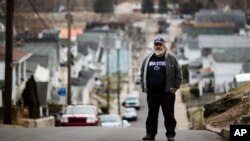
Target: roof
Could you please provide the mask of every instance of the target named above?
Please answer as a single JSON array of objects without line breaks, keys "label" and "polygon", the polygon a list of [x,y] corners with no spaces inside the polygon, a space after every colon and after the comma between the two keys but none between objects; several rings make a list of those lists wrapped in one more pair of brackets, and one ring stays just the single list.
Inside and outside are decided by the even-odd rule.
[{"label": "roof", "polygon": [[[117,31],[113,30],[101,30],[95,29],[97,30],[86,30],[84,34],[79,34],[77,37],[77,39],[78,43],[87,42],[98,42],[96,43],[102,42],[105,47],[107,43],[108,44],[110,48],[114,48],[115,46],[115,40],[117,37]],[[107,38],[108,36],[108,40]]]},{"label": "roof", "polygon": [[[32,54],[28,52],[20,49],[13,49],[13,53],[12,58],[14,59],[12,59],[13,61],[22,62],[28,59],[31,55]],[[4,61],[5,59],[5,47],[0,47],[0,61]]]},{"label": "roof", "polygon": [[242,71],[245,73],[250,73],[250,60],[248,60],[248,61],[244,63],[242,67]]},{"label": "roof", "polygon": [[79,74],[78,78],[72,78],[72,85],[75,86],[86,86],[86,85],[88,82],[90,78],[92,78],[95,72],[95,71],[91,69],[87,69],[89,70],[83,68],[79,73]]},{"label": "roof", "polygon": [[79,34],[77,37],[78,44],[79,43],[84,42],[98,42],[102,40],[103,37],[104,39],[105,34],[97,33],[89,33],[85,32],[85,34]]},{"label": "roof", "polygon": [[224,35],[200,35],[198,36],[199,46],[201,48],[250,48],[250,37],[248,36]]},{"label": "roof", "polygon": [[45,39],[49,40],[56,41],[58,40],[60,31],[56,29],[51,29],[47,30],[49,29],[45,29],[41,32],[42,36],[42,39],[46,40]]},{"label": "roof", "polygon": [[58,47],[59,46],[57,42],[27,42],[29,43],[24,43],[21,47],[17,47],[20,48],[29,52],[32,52],[33,55],[44,56],[49,56],[49,60],[51,64],[57,64],[57,51],[56,51]]},{"label": "roof", "polygon": [[242,73],[244,74],[239,74],[235,75],[235,78],[237,82],[241,82],[250,81],[250,73]]},{"label": "roof", "polygon": [[31,63],[40,64],[42,67],[47,68],[48,66],[49,60],[49,56],[47,55],[39,55],[35,54],[31,56],[27,61],[27,63]]},{"label": "roof", "polygon": [[242,63],[247,61],[250,60],[250,54],[249,56],[250,48],[227,48],[225,49],[219,49],[213,50],[213,56],[215,61],[218,62],[238,62]]},{"label": "roof", "polygon": [[90,49],[96,52],[98,48],[98,43],[96,42],[86,42],[88,41],[84,42],[86,41],[78,43],[78,51],[84,55],[86,55],[90,52],[87,51]]},{"label": "roof", "polygon": [[36,63],[27,63],[26,68],[26,73],[28,78],[32,75],[33,75],[36,69],[38,64]]},{"label": "roof", "polygon": [[245,27],[246,23],[245,13],[241,10],[229,10],[231,11],[215,10],[203,9],[198,12],[195,13],[195,20],[198,22],[231,22],[235,24],[237,26],[235,27],[241,28]]},{"label": "roof", "polygon": [[232,34],[238,31],[233,28],[229,27],[186,27],[185,29],[184,27],[184,32],[189,33],[187,34],[191,36],[204,35],[221,35]]},{"label": "roof", "polygon": [[56,55],[56,50],[58,46],[58,43],[56,42],[28,42],[24,43],[21,47],[17,47],[15,48],[19,48],[29,52],[32,52],[32,54],[41,55],[49,55],[56,56],[55,53]]},{"label": "roof", "polygon": [[[83,29],[79,28],[74,28],[76,29],[72,28],[71,31],[71,37],[72,39],[76,39],[76,38],[78,34],[82,34],[83,33]],[[59,36],[59,38],[67,39],[68,37],[68,29],[61,29]]]}]

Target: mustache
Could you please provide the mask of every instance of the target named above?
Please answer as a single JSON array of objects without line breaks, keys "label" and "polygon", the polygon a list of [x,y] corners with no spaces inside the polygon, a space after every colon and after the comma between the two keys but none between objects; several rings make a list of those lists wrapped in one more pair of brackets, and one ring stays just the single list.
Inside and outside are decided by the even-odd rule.
[{"label": "mustache", "polygon": [[159,48],[155,49],[155,51],[165,51],[165,49],[163,48]]},{"label": "mustache", "polygon": [[157,50],[163,50],[165,49],[156,48],[158,49],[154,49]]},{"label": "mustache", "polygon": [[164,49],[160,49],[156,50],[155,48],[154,52],[156,56],[159,56],[164,54],[166,50]]}]

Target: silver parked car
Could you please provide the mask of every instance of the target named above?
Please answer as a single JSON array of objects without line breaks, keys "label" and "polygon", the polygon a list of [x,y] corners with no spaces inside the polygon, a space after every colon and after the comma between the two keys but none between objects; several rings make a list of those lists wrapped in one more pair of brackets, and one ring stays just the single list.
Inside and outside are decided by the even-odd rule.
[{"label": "silver parked car", "polygon": [[100,125],[103,127],[117,127],[115,128],[123,127],[127,127],[131,126],[126,120],[122,120],[122,119],[119,115],[115,114],[108,114],[106,115],[101,115],[100,118]]},{"label": "silver parked car", "polygon": [[129,120],[133,120],[136,121],[137,119],[137,110],[136,112],[135,108],[125,108],[123,114],[122,113],[122,118],[131,121]]}]

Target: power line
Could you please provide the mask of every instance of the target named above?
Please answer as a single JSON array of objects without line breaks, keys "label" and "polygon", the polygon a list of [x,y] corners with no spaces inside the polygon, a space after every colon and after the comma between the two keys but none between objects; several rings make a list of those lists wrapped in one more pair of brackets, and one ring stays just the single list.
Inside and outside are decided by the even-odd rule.
[{"label": "power line", "polygon": [[[38,5],[41,6],[42,6],[43,9],[47,9],[46,8],[44,4],[41,4],[41,1],[38,1]],[[54,23],[51,19],[50,20],[49,17],[47,15],[47,14],[44,15],[48,18],[45,18],[48,19],[52,23],[53,27],[55,27]],[[53,17],[53,13],[52,12],[48,12],[52,15]],[[42,2],[42,3],[43,3],[44,2]]]},{"label": "power line", "polygon": [[[30,0],[29,1],[29,2],[33,9],[35,13],[39,18],[42,23],[47,30],[49,35],[51,38],[52,39],[56,42],[58,43],[58,39],[59,41],[58,37],[56,37],[51,33],[50,29],[41,17],[38,11],[34,5],[34,3]],[[58,46],[54,49],[56,49],[57,59],[56,57],[57,62],[61,62],[59,60],[59,46]]]},{"label": "power line", "polygon": [[28,0],[30,4],[35,12],[39,19],[46,29],[48,29],[48,32],[51,37],[56,41],[57,41],[59,40],[55,37],[54,36],[49,30],[50,28],[48,26],[41,17],[38,11],[34,5],[35,4],[31,1],[33,0]]}]

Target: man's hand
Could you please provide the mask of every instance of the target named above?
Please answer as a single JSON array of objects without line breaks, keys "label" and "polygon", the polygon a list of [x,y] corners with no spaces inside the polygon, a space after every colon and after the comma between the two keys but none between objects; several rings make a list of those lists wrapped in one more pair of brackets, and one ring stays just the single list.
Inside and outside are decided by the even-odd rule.
[{"label": "man's hand", "polygon": [[175,92],[178,90],[175,88],[170,88],[170,93],[175,94]]}]

